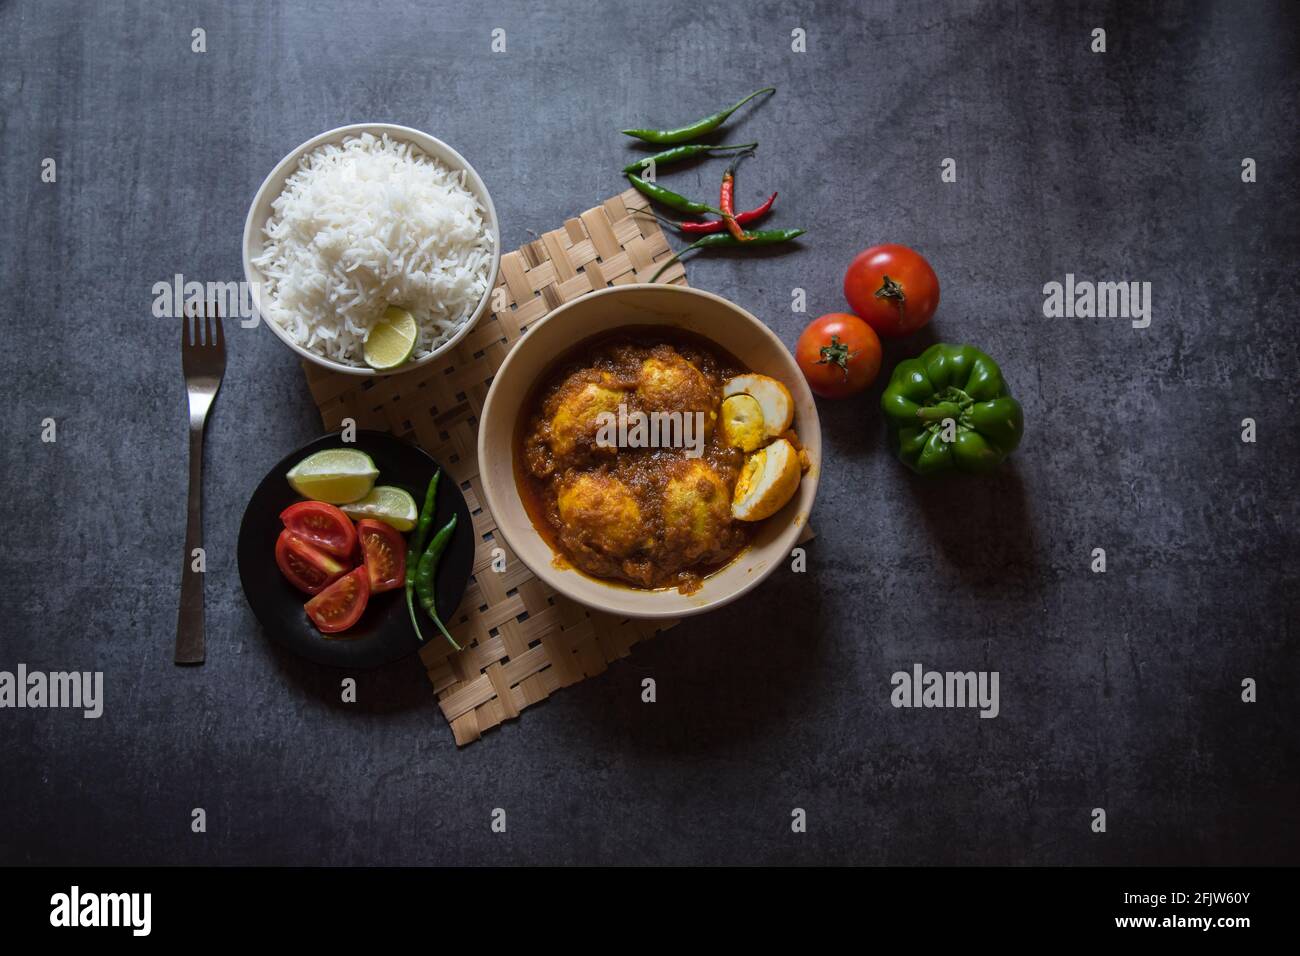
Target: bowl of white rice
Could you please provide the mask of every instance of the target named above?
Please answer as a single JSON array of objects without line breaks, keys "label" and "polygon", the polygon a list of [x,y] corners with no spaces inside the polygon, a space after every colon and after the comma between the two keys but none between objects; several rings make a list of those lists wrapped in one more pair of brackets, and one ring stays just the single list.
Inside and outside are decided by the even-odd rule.
[{"label": "bowl of white rice", "polygon": [[[459,342],[487,310],[500,266],[500,232],[494,205],[478,173],[454,148],[419,130],[391,124],[355,124],[331,130],[310,139],[285,156],[260,186],[246,219],[243,240],[243,267],[258,313],[276,335],[305,359],[336,372],[371,376],[404,372],[424,365]],[[411,359],[394,368],[379,372],[365,364],[365,338],[391,305],[408,311],[416,322],[417,336]]]}]

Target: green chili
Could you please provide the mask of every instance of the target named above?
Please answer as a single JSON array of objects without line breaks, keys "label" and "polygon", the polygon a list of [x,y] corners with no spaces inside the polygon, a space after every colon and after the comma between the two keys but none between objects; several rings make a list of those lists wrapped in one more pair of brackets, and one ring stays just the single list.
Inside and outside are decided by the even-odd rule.
[{"label": "green chili", "polygon": [[704,236],[689,245],[664,262],[650,281],[655,282],[666,269],[689,252],[699,249],[726,247],[740,247],[745,248],[782,243],[792,240],[805,233],[804,229],[779,229],[747,232],[747,238],[743,242],[731,234],[723,232]]},{"label": "green chili", "polygon": [[697,144],[677,146],[642,158],[624,167],[623,173],[640,173],[651,163],[656,167],[665,166],[684,161],[698,156],[715,152],[725,152],[757,148],[758,142],[738,145],[721,145]]},{"label": "green chili", "polygon": [[440,559],[454,533],[457,523],[457,517],[454,513],[452,518],[433,538],[424,554],[420,557],[415,577],[415,591],[422,607],[432,619],[448,642],[457,650],[462,650],[444,626],[437,613],[434,580]]},{"label": "green chili", "polygon": [[435,501],[437,489],[442,469],[438,468],[427,487],[426,493],[413,537],[410,542],[410,550],[415,552],[417,559],[422,552],[427,542],[436,509]]},{"label": "green chili", "polygon": [[751,99],[765,93],[774,93],[776,88],[765,88],[750,94],[732,106],[684,126],[672,129],[624,129],[622,133],[652,143],[665,145],[684,142],[696,139],[719,127],[729,116]]},{"label": "green chili", "polygon": [[685,213],[700,214],[710,213],[718,215],[722,215],[721,211],[709,205],[695,201],[658,185],[647,181],[631,172],[626,176],[636,189],[652,199],[668,207]]},{"label": "green chili", "polygon": [[405,597],[410,618],[418,638],[422,644],[425,640],[414,611],[414,588],[418,563],[430,530],[436,508],[436,494],[441,472],[439,467],[430,481],[419,517],[408,546],[405,571]]}]

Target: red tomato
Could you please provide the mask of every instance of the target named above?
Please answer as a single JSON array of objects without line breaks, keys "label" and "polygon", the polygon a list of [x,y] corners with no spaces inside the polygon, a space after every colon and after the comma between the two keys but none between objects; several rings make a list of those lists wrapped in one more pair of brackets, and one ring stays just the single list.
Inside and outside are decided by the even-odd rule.
[{"label": "red tomato", "polygon": [[356,527],[365,566],[367,570],[369,586],[372,593],[384,592],[403,586],[405,581],[405,544],[399,532],[385,522],[369,519],[361,519]]},{"label": "red tomato", "polygon": [[357,542],[356,533],[351,520],[337,507],[320,501],[302,501],[288,507],[280,515],[282,522],[288,530],[316,547],[337,557],[347,559],[352,555]]},{"label": "red tomato", "polygon": [[305,611],[315,626],[323,633],[337,633],[346,630],[355,624],[363,612],[368,602],[370,593],[367,570],[364,566],[359,566],[340,578],[305,604]]},{"label": "red tomato", "polygon": [[930,322],[939,304],[940,292],[938,279],[928,262],[911,248],[895,244],[884,244],[869,248],[858,255],[849,266],[844,279],[844,293],[851,309],[875,329],[880,336],[899,337],[910,334]]},{"label": "red tomato", "polygon": [[813,392],[822,397],[841,398],[861,392],[870,386],[879,373],[882,357],[881,343],[875,331],[858,316],[846,313],[831,313],[816,319],[807,326],[797,342],[795,357]]},{"label": "red tomato", "polygon": [[346,572],[346,567],[331,556],[319,550],[287,529],[281,532],[276,542],[275,553],[276,562],[282,573],[295,587],[308,594],[316,594]]}]

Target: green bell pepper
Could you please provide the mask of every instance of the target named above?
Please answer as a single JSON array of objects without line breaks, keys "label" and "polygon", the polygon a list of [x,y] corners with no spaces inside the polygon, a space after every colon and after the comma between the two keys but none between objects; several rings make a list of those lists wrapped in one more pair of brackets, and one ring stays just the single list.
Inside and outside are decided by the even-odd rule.
[{"label": "green bell pepper", "polygon": [[973,473],[990,472],[1018,446],[1023,430],[1022,406],[1011,396],[997,364],[986,354],[970,345],[934,344],[915,359],[903,360],[896,366],[881,401],[895,451],[904,463],[923,476],[954,470]]}]

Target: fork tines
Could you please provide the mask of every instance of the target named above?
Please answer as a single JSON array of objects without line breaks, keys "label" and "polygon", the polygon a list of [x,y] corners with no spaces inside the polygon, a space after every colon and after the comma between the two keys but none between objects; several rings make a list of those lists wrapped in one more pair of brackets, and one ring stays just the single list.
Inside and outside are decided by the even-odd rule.
[{"label": "fork tines", "polygon": [[187,310],[188,314],[183,316],[182,331],[182,347],[192,348],[215,347],[224,350],[224,330],[219,310],[214,302],[209,305],[206,301]]}]

